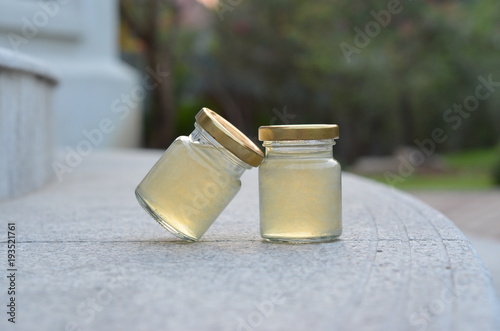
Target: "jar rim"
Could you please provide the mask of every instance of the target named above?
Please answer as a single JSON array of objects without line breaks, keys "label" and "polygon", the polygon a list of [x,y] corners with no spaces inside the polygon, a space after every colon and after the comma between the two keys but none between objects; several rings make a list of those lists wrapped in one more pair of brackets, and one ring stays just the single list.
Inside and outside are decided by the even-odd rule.
[{"label": "jar rim", "polygon": [[335,124],[298,124],[296,125],[279,125],[263,126],[259,127],[258,139],[261,141],[280,141],[287,140],[291,141],[296,140],[311,140],[334,139],[339,139],[339,127]]},{"label": "jar rim", "polygon": [[218,142],[237,157],[249,165],[256,167],[260,164],[263,159],[264,155],[257,145],[253,143],[250,139],[227,120],[215,112],[208,108],[204,107],[198,113],[195,117],[197,123]]}]

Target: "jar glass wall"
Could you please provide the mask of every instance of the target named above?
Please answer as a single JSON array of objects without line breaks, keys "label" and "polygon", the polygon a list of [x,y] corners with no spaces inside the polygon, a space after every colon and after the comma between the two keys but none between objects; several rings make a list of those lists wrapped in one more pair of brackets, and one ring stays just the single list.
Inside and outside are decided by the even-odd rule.
[{"label": "jar glass wall", "polygon": [[[262,158],[260,150],[239,131],[231,132],[226,129],[237,130],[227,122],[223,122],[222,126],[217,122],[226,121],[219,116],[207,119],[204,114],[200,120],[198,116],[194,131],[189,137],[183,136],[177,138],[171,145],[138,186],[136,190],[136,196],[140,204],[164,227],[178,237],[187,240],[194,241],[199,240],[238,192],[241,185],[240,178],[244,171],[259,163]],[[234,153],[227,149],[228,143],[223,139],[231,139],[235,145],[228,144],[233,149]],[[216,126],[212,120],[216,119]],[[240,133],[240,137],[235,136]]]},{"label": "jar glass wall", "polygon": [[[268,241],[303,242],[318,242],[334,240],[340,236],[342,231],[341,178],[341,166],[333,157],[332,148],[338,135],[338,129],[326,131],[326,135],[308,135],[308,131],[317,129],[317,125],[297,126],[289,125],[297,132],[291,136],[285,136],[286,140],[265,140],[269,139],[279,139],[279,136],[269,136],[263,135],[259,131],[259,139],[264,141],[266,156],[259,169],[260,213],[261,236]],[[285,126],[270,126],[263,128],[280,129]],[[328,139],[306,139],[316,137],[328,137]],[[296,140],[290,140],[295,137],[301,138]]]}]

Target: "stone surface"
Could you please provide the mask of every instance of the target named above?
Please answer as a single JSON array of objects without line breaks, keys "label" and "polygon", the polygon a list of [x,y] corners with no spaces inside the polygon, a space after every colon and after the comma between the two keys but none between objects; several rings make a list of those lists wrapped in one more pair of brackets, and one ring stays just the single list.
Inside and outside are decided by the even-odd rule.
[{"label": "stone surface", "polygon": [[[54,183],[41,191],[0,203],[1,227],[0,259],[5,267],[7,222],[17,222],[17,319],[15,327],[7,323],[4,312],[0,321],[1,330],[154,330],[310,330],[499,330],[500,309],[488,272],[467,239],[448,219],[414,198],[388,187],[347,174],[343,178],[344,233],[340,240],[331,243],[302,245],[270,244],[260,240],[258,223],[257,171],[253,170],[244,174],[242,190],[199,243],[184,243],[172,236],[145,213],[135,200],[133,190],[161,154],[154,152],[137,151],[117,153],[94,154],[84,160],[81,166],[65,176],[63,183]],[[7,286],[5,275],[0,276],[0,300],[5,308]]]},{"label": "stone surface", "polygon": [[437,209],[443,213],[457,225],[464,233],[500,242],[500,209],[499,205],[500,199],[500,189],[488,189],[490,190],[450,191],[428,191],[418,190],[410,191],[413,195]]},{"label": "stone surface", "polygon": [[53,116],[52,102],[56,80],[54,75],[44,63],[36,59],[0,49],[0,200],[10,197],[14,197],[40,188],[50,180],[53,174],[51,164],[53,156],[52,121]]},{"label": "stone surface", "polygon": [[500,294],[500,259],[497,257],[500,256],[500,209],[498,203],[500,200],[500,189],[491,189],[487,190],[467,191],[421,191],[423,190],[410,191],[410,193],[444,214],[466,235],[483,260],[490,271],[496,288],[497,294]]},{"label": "stone surface", "polygon": [[485,239],[482,237],[472,236],[468,235],[467,237],[470,241],[474,247],[489,270],[498,296],[500,296],[500,262],[498,257],[500,256],[500,242],[487,239]]}]

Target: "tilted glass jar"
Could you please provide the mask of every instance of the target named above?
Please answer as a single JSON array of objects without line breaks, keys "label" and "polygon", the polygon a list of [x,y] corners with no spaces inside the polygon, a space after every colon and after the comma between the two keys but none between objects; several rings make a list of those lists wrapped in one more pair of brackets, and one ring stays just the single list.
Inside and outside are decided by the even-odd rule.
[{"label": "tilted glass jar", "polygon": [[258,166],[262,160],[263,154],[257,146],[247,137],[221,116],[207,108],[203,108],[196,116],[195,128],[189,137],[181,136],[175,140],[138,186],[135,192],[139,202],[160,224],[179,238],[191,241],[199,240],[236,194],[239,190],[241,185],[240,178],[246,169]]},{"label": "tilted glass jar", "polygon": [[260,216],[261,236],[268,241],[297,242],[318,242],[334,240],[340,236],[342,231],[341,180],[341,166],[333,157],[332,147],[339,136],[339,130],[337,125],[278,125],[259,127],[259,140],[264,141],[263,145],[266,149],[266,155],[259,168]]}]

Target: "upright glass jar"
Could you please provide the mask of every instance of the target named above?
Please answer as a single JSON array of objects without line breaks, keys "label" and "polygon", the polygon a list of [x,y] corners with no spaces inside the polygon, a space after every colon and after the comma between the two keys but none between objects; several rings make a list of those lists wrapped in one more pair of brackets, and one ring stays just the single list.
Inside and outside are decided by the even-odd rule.
[{"label": "upright glass jar", "polygon": [[260,222],[261,236],[268,241],[294,242],[298,243],[330,241],[339,237],[342,231],[341,206],[341,166],[333,157],[332,147],[339,136],[339,130],[337,125],[278,125],[259,127],[259,140],[264,141],[263,145],[266,149],[266,155],[259,168],[260,214]]},{"label": "upright glass jar", "polygon": [[181,239],[192,241],[199,240],[236,194],[239,190],[241,185],[240,178],[246,169],[258,166],[262,160],[263,154],[260,150],[251,140],[218,114],[204,107],[196,116],[195,130],[188,136],[180,136],[171,145],[138,186],[135,192],[139,202],[146,211],[165,228]]}]

